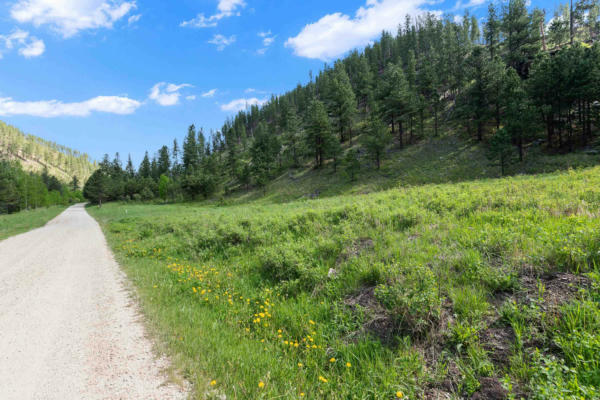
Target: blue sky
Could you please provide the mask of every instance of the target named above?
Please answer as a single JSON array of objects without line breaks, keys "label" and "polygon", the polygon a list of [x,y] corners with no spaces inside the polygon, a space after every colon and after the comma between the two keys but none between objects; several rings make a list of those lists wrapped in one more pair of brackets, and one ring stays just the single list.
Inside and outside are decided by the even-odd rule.
[{"label": "blue sky", "polygon": [[[309,70],[318,71],[323,64],[378,37],[381,29],[394,29],[407,13],[415,15],[428,10],[462,15],[466,7],[477,16],[485,16],[487,1],[481,0],[169,0],[0,0],[0,119],[31,133],[90,154],[95,160],[118,151],[125,157],[129,152],[138,164],[145,150],[156,151],[162,144],[170,144],[174,138],[182,139],[190,123],[208,131],[221,128],[224,120],[249,103],[261,103],[273,93],[278,94],[307,81]],[[559,2],[554,0],[532,0],[532,5],[546,8],[550,16]]]}]

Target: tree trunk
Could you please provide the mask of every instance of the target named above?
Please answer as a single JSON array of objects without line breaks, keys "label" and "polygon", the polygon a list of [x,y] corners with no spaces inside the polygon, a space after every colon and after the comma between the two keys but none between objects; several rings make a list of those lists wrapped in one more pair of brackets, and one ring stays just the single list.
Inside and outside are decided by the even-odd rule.
[{"label": "tree trunk", "polygon": [[400,148],[403,148],[403,124],[401,118],[399,121],[399,134],[400,144]]},{"label": "tree trunk", "polygon": [[550,112],[547,117],[547,135],[548,147],[552,149],[552,142],[554,134],[554,115]]},{"label": "tree trunk", "polygon": [[410,136],[409,140],[411,145],[413,142],[413,134],[414,130],[413,125],[413,117],[411,113],[410,120]]},{"label": "tree trunk", "polygon": [[478,120],[477,123],[477,133],[478,141],[480,141],[480,143],[483,139],[483,124],[481,120]]},{"label": "tree trunk", "polygon": [[438,110],[437,101],[436,104],[434,106],[434,134],[437,138],[438,134]]}]

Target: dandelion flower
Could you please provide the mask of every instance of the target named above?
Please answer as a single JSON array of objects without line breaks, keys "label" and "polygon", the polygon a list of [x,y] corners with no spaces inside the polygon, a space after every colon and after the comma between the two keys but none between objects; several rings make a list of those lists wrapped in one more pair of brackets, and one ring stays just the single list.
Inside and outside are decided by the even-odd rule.
[{"label": "dandelion flower", "polygon": [[212,380],[210,383],[211,386],[215,386],[217,382],[215,381],[217,380]]},{"label": "dandelion flower", "polygon": [[346,365],[347,368],[351,368],[351,366],[352,366],[350,362],[347,362]]},{"label": "dandelion flower", "polygon": [[303,367],[303,364],[301,363],[296,364],[299,366],[297,367],[301,367],[299,368]]},{"label": "dandelion flower", "polygon": [[328,382],[328,380],[322,376],[318,376],[320,377],[318,378],[321,382],[326,383]]},{"label": "dandelion flower", "polygon": [[396,393],[396,397],[399,398],[399,399],[404,397],[404,395],[401,391],[397,391]]},{"label": "dandelion flower", "polygon": [[304,397],[305,395],[304,391],[303,393],[302,391],[300,394],[300,397]]},{"label": "dandelion flower", "polygon": [[258,383],[258,387],[260,388],[263,388],[265,385],[263,381],[261,381]]},{"label": "dandelion flower", "polygon": [[332,363],[333,363],[337,360],[336,359],[332,357],[329,361]]}]

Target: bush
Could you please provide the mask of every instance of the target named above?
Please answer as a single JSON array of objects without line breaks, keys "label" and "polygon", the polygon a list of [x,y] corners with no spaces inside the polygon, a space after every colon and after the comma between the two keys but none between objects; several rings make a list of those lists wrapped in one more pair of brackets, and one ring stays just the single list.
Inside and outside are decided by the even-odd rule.
[{"label": "bush", "polygon": [[378,286],[375,293],[378,300],[393,316],[398,328],[403,331],[418,335],[425,334],[439,319],[441,308],[441,301],[438,288],[434,274],[429,268],[418,266],[404,272],[395,283]]}]

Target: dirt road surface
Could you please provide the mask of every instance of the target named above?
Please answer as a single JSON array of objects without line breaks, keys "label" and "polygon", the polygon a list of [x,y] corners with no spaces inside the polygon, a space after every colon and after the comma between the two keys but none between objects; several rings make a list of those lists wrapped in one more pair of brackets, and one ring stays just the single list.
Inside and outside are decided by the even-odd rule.
[{"label": "dirt road surface", "polygon": [[179,386],[165,383],[164,369],[168,367],[167,360],[154,357],[151,342],[146,336],[137,306],[130,296],[124,275],[113,258],[98,224],[87,213],[82,205],[76,205],[67,210],[44,227],[0,242],[0,396],[1,400],[56,399],[67,400],[112,399],[186,399],[186,391]]}]

